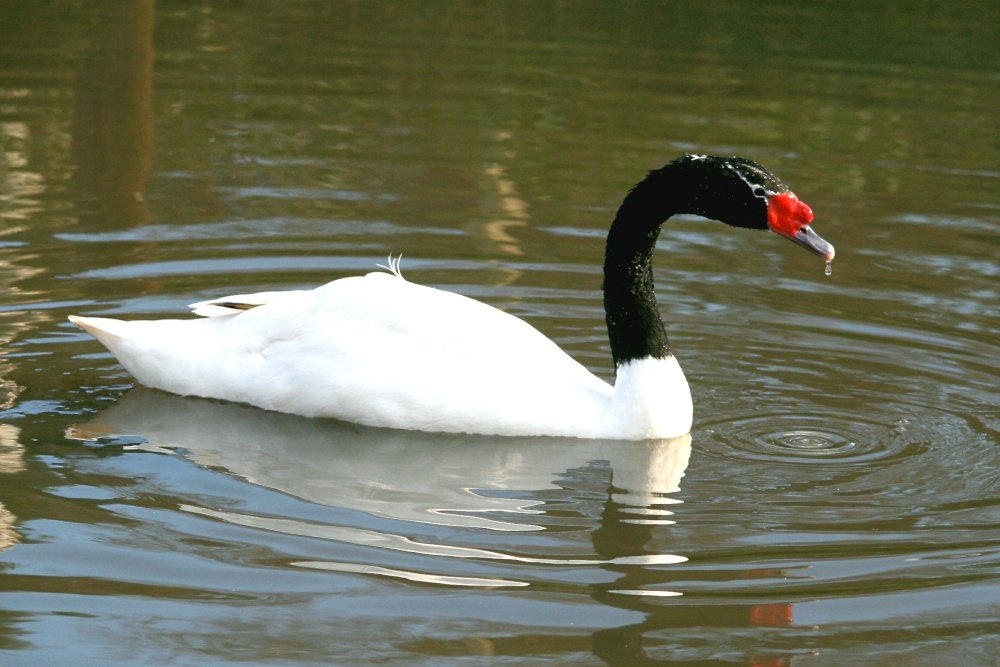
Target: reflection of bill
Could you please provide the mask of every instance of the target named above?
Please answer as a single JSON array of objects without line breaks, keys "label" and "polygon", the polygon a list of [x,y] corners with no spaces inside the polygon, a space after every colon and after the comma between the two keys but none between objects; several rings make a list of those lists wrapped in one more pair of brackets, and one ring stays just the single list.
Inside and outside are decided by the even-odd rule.
[{"label": "reflection of bill", "polygon": [[750,617],[750,624],[755,627],[784,627],[793,623],[792,609],[792,605],[787,603],[772,603],[768,604],[755,605],[751,608]]}]

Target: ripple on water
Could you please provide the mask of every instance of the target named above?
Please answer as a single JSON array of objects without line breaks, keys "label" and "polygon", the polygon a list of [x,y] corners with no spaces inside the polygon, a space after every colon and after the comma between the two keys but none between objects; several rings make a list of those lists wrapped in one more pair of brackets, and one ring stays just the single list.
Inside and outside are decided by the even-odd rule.
[{"label": "ripple on water", "polygon": [[894,457],[903,454],[916,454],[922,448],[911,439],[900,437],[905,431],[909,420],[902,419],[887,423],[866,420],[857,416],[836,414],[803,416],[799,414],[755,414],[751,415],[736,414],[724,415],[705,425],[705,432],[712,434],[713,439],[727,447],[726,456],[795,463],[834,461],[845,463],[865,463]]}]

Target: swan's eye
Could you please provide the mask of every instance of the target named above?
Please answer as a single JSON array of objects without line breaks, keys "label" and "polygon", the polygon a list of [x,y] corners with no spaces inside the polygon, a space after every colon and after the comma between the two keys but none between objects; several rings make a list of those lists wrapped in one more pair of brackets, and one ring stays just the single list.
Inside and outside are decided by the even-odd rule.
[{"label": "swan's eye", "polygon": [[760,198],[766,198],[766,191],[763,187],[759,185],[755,185],[750,187],[754,196]]}]

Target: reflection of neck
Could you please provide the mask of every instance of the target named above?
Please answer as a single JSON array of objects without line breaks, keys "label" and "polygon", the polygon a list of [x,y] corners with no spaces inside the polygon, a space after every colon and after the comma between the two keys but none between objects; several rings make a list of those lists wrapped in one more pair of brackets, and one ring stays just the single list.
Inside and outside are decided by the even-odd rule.
[{"label": "reflection of neck", "polygon": [[664,517],[671,514],[662,506],[681,503],[679,499],[667,497],[663,494],[676,493],[689,461],[691,450],[690,435],[664,440],[628,443],[628,447],[619,448],[608,452],[612,476],[611,483],[598,528],[592,533],[592,540],[597,554],[607,559],[629,556],[660,555],[650,553],[648,546],[655,526],[674,522]]},{"label": "reflection of neck", "polygon": [[[637,449],[645,449],[637,457],[627,461],[612,458],[610,462],[613,472],[613,486],[617,491],[615,495],[618,502],[637,507],[647,507],[659,504],[676,504],[682,501],[674,498],[664,498],[663,494],[677,493],[680,489],[679,485],[689,463],[691,451],[691,439],[689,434],[678,438],[637,443]],[[643,465],[635,465],[640,457]]]}]

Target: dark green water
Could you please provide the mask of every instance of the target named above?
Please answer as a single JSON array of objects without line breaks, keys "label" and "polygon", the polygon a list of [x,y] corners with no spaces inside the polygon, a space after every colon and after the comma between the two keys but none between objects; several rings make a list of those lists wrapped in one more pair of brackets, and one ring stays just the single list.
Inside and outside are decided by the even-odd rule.
[{"label": "dark green water", "polygon": [[[701,2],[137,2],[3,2],[0,13],[0,663],[7,665],[207,664],[468,665],[995,665],[1000,651],[1000,280],[1000,9],[988,2],[705,3]],[[135,317],[181,316],[191,302],[231,293],[310,286],[369,270],[398,252],[408,279],[467,294],[524,317],[604,378],[611,374],[599,287],[604,232],[622,195],[646,172],[685,152],[743,155],[768,165],[816,210],[815,228],[838,248],[832,272],[790,243],[688,218],[665,227],[656,260],[657,291],[674,347],[693,387],[696,425],[688,440],[642,444],[442,436],[373,430],[135,389],[111,356],[65,320],[71,313]]]}]

